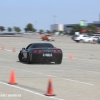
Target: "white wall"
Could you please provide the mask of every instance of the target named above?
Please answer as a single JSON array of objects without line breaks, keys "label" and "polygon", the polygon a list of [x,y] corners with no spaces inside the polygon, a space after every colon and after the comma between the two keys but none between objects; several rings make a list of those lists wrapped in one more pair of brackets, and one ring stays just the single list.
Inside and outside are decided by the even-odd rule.
[{"label": "white wall", "polygon": [[58,31],[64,31],[64,25],[63,24],[59,24],[58,27]]},{"label": "white wall", "polygon": [[55,30],[59,31],[63,31],[64,29],[64,25],[62,24],[54,24],[52,25],[51,26],[51,31]]}]

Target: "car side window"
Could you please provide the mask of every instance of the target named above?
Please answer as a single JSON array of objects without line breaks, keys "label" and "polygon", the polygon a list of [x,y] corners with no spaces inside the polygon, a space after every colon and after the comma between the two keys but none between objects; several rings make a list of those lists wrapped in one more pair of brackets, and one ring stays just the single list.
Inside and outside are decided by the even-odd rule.
[{"label": "car side window", "polygon": [[86,35],[85,35],[82,37],[90,37]]},{"label": "car side window", "polygon": [[26,48],[27,49],[33,44],[29,44]]}]

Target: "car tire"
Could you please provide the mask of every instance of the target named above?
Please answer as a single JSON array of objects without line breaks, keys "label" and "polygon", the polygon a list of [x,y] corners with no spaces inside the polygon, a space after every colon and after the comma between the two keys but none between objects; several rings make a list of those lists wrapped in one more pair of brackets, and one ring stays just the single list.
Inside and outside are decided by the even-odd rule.
[{"label": "car tire", "polygon": [[22,62],[23,61],[22,58],[22,54],[20,52],[18,55],[19,62],[20,60]]},{"label": "car tire", "polygon": [[74,40],[78,43],[81,41],[78,40]]},{"label": "car tire", "polygon": [[83,42],[82,38],[79,42],[83,43]]},{"label": "car tire", "polygon": [[55,64],[61,64],[62,62],[62,60],[58,60],[60,61],[56,61]]},{"label": "car tire", "polygon": [[49,41],[50,41],[50,39],[46,40]]},{"label": "car tire", "polygon": [[31,64],[30,57],[29,58],[29,53],[27,53],[27,57],[26,62],[27,64]]},{"label": "car tire", "polygon": [[90,43],[90,39],[89,41],[86,43]]}]

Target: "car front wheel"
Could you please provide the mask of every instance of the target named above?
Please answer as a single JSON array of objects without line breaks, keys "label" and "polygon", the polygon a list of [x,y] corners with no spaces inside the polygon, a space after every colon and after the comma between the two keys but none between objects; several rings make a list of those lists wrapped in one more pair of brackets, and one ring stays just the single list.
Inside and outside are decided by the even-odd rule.
[{"label": "car front wheel", "polygon": [[30,58],[28,53],[27,55],[27,59],[26,62],[27,64],[31,64]]},{"label": "car front wheel", "polygon": [[20,62],[21,61],[22,62],[23,61],[22,58],[22,54],[20,52],[18,56]]},{"label": "car front wheel", "polygon": [[81,38],[80,42],[83,43],[83,40]]}]

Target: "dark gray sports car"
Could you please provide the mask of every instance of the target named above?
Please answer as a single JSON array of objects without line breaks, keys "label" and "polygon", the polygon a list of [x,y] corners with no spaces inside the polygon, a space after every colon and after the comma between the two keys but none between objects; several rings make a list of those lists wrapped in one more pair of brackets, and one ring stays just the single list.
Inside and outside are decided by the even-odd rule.
[{"label": "dark gray sports car", "polygon": [[63,54],[61,49],[55,47],[50,43],[33,43],[29,44],[26,48],[22,48],[22,50],[20,50],[20,52],[18,56],[19,60],[22,62],[24,61],[28,63],[29,65],[29,63],[40,62],[38,63],[43,63],[50,62],[48,63],[55,62],[57,64],[61,64],[62,62],[62,58]]}]

